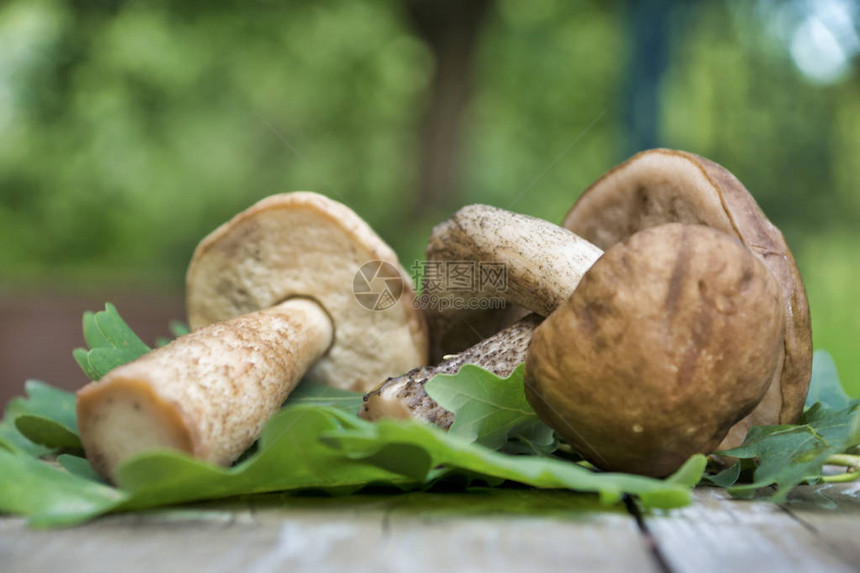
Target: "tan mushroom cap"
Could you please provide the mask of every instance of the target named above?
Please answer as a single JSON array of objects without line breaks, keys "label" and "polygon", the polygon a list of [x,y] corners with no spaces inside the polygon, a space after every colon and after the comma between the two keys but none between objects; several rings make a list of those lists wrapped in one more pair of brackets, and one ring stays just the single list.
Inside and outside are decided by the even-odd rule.
[{"label": "tan mushroom cap", "polygon": [[[187,309],[190,326],[195,328],[270,307],[293,297],[308,297],[321,305],[331,318],[334,328],[334,341],[330,349],[309,371],[308,378],[336,387],[366,392],[388,376],[425,364],[427,359],[427,333],[422,314],[413,307],[414,293],[409,279],[391,248],[357,215],[346,206],[315,193],[294,192],[267,197],[210,233],[197,247],[187,274]],[[382,261],[380,276],[393,267],[401,279],[392,291],[401,295],[393,305],[381,304],[378,311],[368,308],[356,299],[353,286],[356,274],[363,265],[373,261]],[[372,284],[375,293],[382,284]]]},{"label": "tan mushroom cap", "polygon": [[778,282],[759,260],[735,238],[704,226],[668,224],[640,232],[609,249],[587,273],[569,300],[538,326],[530,344],[526,364],[526,395],[538,414],[579,452],[600,468],[662,477],[676,470],[691,454],[712,452],[735,423],[751,412],[761,399],[782,358],[784,315]]},{"label": "tan mushroom cap", "polygon": [[737,238],[758,257],[776,278],[782,290],[786,318],[784,361],[772,387],[755,411],[732,431],[723,446],[728,447],[741,443],[749,427],[755,424],[795,423],[801,413],[811,377],[812,343],[809,311],[806,293],[792,254],[781,233],[766,217],[750,194],[737,178],[720,165],[691,153],[665,149],[654,149],[639,153],[607,173],[586,190],[564,219],[563,225],[605,250],[643,229],[670,222],[707,225]]}]

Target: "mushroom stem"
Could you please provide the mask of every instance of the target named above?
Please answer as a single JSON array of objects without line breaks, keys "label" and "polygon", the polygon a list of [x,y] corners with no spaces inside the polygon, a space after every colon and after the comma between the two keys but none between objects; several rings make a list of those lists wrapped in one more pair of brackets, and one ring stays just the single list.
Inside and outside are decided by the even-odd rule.
[{"label": "mushroom stem", "polygon": [[88,458],[95,470],[113,480],[118,463],[135,453],[155,448],[178,449],[205,461],[228,465],[255,441],[266,419],[275,413],[309,368],[326,353],[334,338],[332,322],[321,306],[308,298],[292,298],[276,306],[203,327],[110,372],[97,382],[90,383],[78,392],[78,424]]}]

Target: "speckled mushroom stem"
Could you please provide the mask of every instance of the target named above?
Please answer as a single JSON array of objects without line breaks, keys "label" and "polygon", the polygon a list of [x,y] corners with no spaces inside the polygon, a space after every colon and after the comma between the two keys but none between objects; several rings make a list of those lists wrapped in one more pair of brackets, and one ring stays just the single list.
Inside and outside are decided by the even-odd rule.
[{"label": "speckled mushroom stem", "polygon": [[205,461],[228,465],[254,442],[266,420],[276,412],[310,366],[326,353],[334,337],[331,320],[321,306],[309,299],[294,298],[273,307],[201,328],[110,372],[99,381],[88,384],[78,392],[77,414],[81,437],[90,463],[103,476],[114,479],[118,463],[135,453],[155,448],[178,449]]}]

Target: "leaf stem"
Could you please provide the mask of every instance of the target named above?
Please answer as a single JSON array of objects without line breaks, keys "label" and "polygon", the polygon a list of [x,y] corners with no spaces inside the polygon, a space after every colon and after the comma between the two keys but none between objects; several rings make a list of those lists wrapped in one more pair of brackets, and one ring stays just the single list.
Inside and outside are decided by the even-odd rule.
[{"label": "leaf stem", "polygon": [[836,483],[851,482],[857,480],[860,476],[860,455],[846,454],[834,454],[827,458],[825,465],[829,465],[846,467],[848,469],[843,473],[821,477],[821,481],[827,483]]},{"label": "leaf stem", "polygon": [[829,456],[825,462],[825,465],[833,465],[847,467],[852,469],[856,468],[860,468],[860,455],[842,454],[836,454]]},{"label": "leaf stem", "polygon": [[855,471],[853,472],[846,472],[839,474],[827,476],[823,476],[821,479],[822,482],[829,483],[838,483],[851,482],[857,480],[860,476],[860,471]]}]

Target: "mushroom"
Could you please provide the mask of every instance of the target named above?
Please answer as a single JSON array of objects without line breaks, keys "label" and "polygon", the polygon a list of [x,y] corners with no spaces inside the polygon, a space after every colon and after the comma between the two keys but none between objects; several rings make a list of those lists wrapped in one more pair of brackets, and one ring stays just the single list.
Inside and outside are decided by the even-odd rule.
[{"label": "mushroom", "polygon": [[[166,447],[185,452],[205,461],[228,466],[257,439],[265,421],[278,409],[302,377],[349,390],[367,390],[390,372],[404,371],[427,361],[427,334],[421,313],[412,306],[414,295],[394,252],[350,208],[314,193],[300,192],[270,196],[244,211],[206,237],[196,249],[187,274],[187,310],[193,332],[116,369],[78,391],[77,408],[81,438],[91,464],[102,475],[112,478],[119,463],[141,450]],[[392,295],[385,310],[358,302],[352,288],[357,270],[372,261]]]},{"label": "mushroom", "polygon": [[603,251],[574,233],[542,219],[516,213],[492,206],[476,204],[463,207],[448,220],[434,227],[426,250],[428,259],[446,263],[502,266],[504,280],[487,282],[459,292],[449,287],[443,291],[436,291],[440,295],[459,295],[461,299],[499,298],[544,316],[548,315],[572,293],[585,271],[602,255]]},{"label": "mushroom", "polygon": [[[426,250],[427,268],[436,270],[435,276],[425,275],[421,298],[431,335],[430,363],[436,363],[446,355],[460,352],[523,318],[531,311],[545,317],[569,296],[582,274],[603,252],[589,242],[546,221],[485,205],[477,204],[463,207],[448,220],[433,228]],[[473,303],[491,301],[505,303],[485,306]]]},{"label": "mushroom", "polygon": [[727,449],[741,444],[751,426],[795,423],[802,412],[811,376],[812,346],[809,310],[806,293],[792,254],[781,233],[766,217],[750,194],[737,178],[720,165],[691,153],[665,149],[654,149],[639,153],[607,173],[585,191],[564,219],[563,225],[605,250],[640,230],[670,222],[707,225],[738,239],[756,256],[775,277],[782,291],[786,318],[784,356],[765,397],[753,412],[734,427],[719,448]]},{"label": "mushroom", "polygon": [[528,350],[525,373],[527,399],[542,419],[587,459],[602,469],[663,477],[673,472],[695,453],[711,454],[732,426],[752,411],[763,397],[774,374],[781,367],[785,319],[780,283],[760,260],[736,238],[704,226],[673,223],[647,229],[610,248],[586,274],[569,300],[537,327]]},{"label": "mushroom", "polygon": [[[472,205],[461,208],[451,219],[436,226],[432,231],[427,250],[430,259],[446,262],[503,265],[505,280],[467,290],[470,296],[504,300],[534,312],[464,351],[447,357],[438,365],[417,368],[403,375],[387,379],[375,389],[367,394],[359,416],[371,420],[390,417],[425,419],[447,430],[453,420],[452,414],[434,402],[424,390],[425,383],[435,375],[454,373],[465,363],[475,364],[504,377],[525,360],[527,345],[537,324],[570,296],[586,271],[601,256],[602,251],[573,233],[547,221],[485,205]],[[461,300],[468,302],[468,298],[460,292]],[[419,300],[426,300],[428,296],[422,295]]]}]

